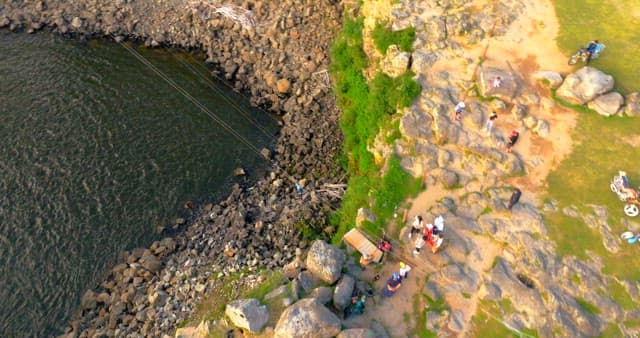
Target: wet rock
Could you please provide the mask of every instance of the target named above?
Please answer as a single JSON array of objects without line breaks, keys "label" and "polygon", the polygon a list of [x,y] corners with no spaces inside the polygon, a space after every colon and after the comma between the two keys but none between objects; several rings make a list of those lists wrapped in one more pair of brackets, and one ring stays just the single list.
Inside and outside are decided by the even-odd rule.
[{"label": "wet rock", "polygon": [[266,306],[261,304],[257,299],[241,299],[233,301],[226,306],[225,315],[229,317],[232,323],[236,326],[254,332],[260,332],[269,319],[269,314]]}]

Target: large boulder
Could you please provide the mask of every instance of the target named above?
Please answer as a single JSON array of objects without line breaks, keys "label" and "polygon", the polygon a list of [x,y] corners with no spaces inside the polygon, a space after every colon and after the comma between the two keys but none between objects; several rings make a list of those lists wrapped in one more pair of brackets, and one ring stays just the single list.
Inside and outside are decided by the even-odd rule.
[{"label": "large boulder", "polygon": [[307,268],[310,272],[321,280],[327,283],[332,284],[339,279],[342,273],[342,268],[345,258],[345,254],[339,249],[328,244],[321,240],[317,240],[312,243],[310,250],[309,248],[306,262]]},{"label": "large boulder", "polygon": [[386,74],[392,77],[396,77],[406,72],[409,67],[410,62],[411,58],[411,54],[407,52],[401,51],[397,45],[390,45],[387,50],[384,58],[381,62],[380,66],[382,71]]},{"label": "large boulder", "polygon": [[608,75],[597,69],[587,66],[580,69],[576,72],[567,76],[560,87],[556,91],[557,96],[562,99],[571,103],[579,104],[583,104],[592,100],[596,97],[612,90],[614,86],[614,80],[612,76]]},{"label": "large boulder", "polygon": [[235,326],[246,329],[252,332],[260,332],[269,319],[269,315],[267,307],[265,305],[261,305],[258,299],[241,299],[233,301],[226,306],[225,313]]},{"label": "large boulder", "polygon": [[614,115],[617,113],[624,102],[624,99],[622,95],[616,92],[612,92],[596,97],[595,99],[588,103],[588,108],[595,110],[599,114],[605,116],[609,116]]},{"label": "large boulder", "polygon": [[354,278],[348,275],[344,275],[340,281],[336,286],[333,296],[333,303],[335,307],[339,310],[343,310],[350,304],[353,291],[355,284]]},{"label": "large boulder", "polygon": [[292,337],[307,338],[327,338],[336,336],[341,330],[341,322],[339,318],[324,306],[319,303],[314,299],[302,299],[289,307],[283,312],[275,328],[275,338],[288,338]]},{"label": "large boulder", "polygon": [[544,81],[547,83],[550,88],[555,89],[557,88],[562,84],[563,80],[562,76],[558,73],[553,71],[538,71],[533,74],[533,78],[537,80]]},{"label": "large boulder", "polygon": [[631,93],[626,96],[626,106],[624,111],[626,115],[631,116],[639,116],[640,114],[640,93],[638,92],[633,92],[635,93]]},{"label": "large boulder", "polygon": [[[479,84],[480,94],[485,97],[497,97],[505,101],[511,101],[516,96],[518,89],[517,79],[511,72],[507,70],[489,66],[483,66],[480,71],[479,76]],[[493,80],[500,76],[501,81],[501,85],[495,89],[493,86]]]}]

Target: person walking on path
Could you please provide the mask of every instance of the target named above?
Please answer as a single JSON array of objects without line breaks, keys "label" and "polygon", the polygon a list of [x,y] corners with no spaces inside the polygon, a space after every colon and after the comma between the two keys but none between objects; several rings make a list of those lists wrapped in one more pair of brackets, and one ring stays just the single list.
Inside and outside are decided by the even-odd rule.
[{"label": "person walking on path", "polygon": [[494,122],[498,117],[497,113],[494,110],[489,117],[485,125],[485,131],[487,135],[491,135],[491,132],[493,128]]},{"label": "person walking on path", "polygon": [[424,226],[423,217],[419,215],[415,216],[408,238],[412,238],[413,234],[416,233],[420,234],[419,233],[423,232]]},{"label": "person walking on path", "polygon": [[415,242],[415,250],[413,251],[413,255],[417,255],[421,253],[420,252],[426,241],[428,239],[426,235],[422,235],[424,236],[418,236],[418,237]]},{"label": "person walking on path", "polygon": [[383,296],[386,297],[392,297],[400,287],[402,283],[401,282],[401,278],[399,274],[395,272],[394,272],[391,277],[386,283],[382,291]]},{"label": "person walking on path", "polygon": [[513,151],[513,147],[516,143],[518,140],[519,136],[519,132],[515,129],[513,130],[512,130],[509,136],[506,147],[506,151],[507,153],[511,153]]},{"label": "person walking on path", "polygon": [[510,199],[507,207],[510,211],[514,205],[517,204],[520,198],[522,193],[520,189],[516,188],[514,188],[513,192],[510,198]]},{"label": "person walking on path", "polygon": [[455,119],[456,121],[460,121],[462,117],[462,112],[466,107],[465,103],[461,101],[455,106],[454,110],[455,112]]},{"label": "person walking on path", "polygon": [[399,265],[400,265],[399,274],[402,279],[404,279],[408,278],[408,274],[412,267],[403,262],[400,262]]}]

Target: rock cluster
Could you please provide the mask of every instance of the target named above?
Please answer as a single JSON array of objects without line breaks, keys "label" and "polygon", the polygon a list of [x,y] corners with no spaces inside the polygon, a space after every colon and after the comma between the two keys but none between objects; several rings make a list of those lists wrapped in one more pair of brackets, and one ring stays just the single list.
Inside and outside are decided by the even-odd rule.
[{"label": "rock cluster", "polygon": [[[353,261],[345,266],[345,253],[339,249],[319,240],[312,242],[311,248],[307,254],[306,265],[298,256],[284,268],[286,274],[292,276],[287,285],[281,285],[265,295],[263,301],[277,309],[284,305],[284,309],[279,313],[277,322],[273,328],[266,328],[265,332],[273,330],[273,337],[329,338],[334,337],[388,337],[384,329],[374,323],[368,328],[350,328],[342,330],[345,323],[342,319],[344,310],[351,302],[352,294],[356,288],[362,293],[370,291],[368,286],[365,282],[355,279],[352,275],[342,273],[343,268],[353,267]],[[227,314],[233,324],[239,327],[246,327],[247,323],[246,316],[239,318],[233,313]],[[258,304],[257,299],[234,301],[227,306],[227,312],[231,308],[237,308],[237,304]],[[324,262],[326,271],[310,268],[320,259]],[[331,281],[327,281],[327,270],[336,271],[331,277]],[[320,284],[325,283],[330,286],[335,283],[335,290]],[[326,257],[343,257],[339,259],[324,260]],[[289,274],[295,270],[297,274]]]},{"label": "rock cluster", "polygon": [[[71,336],[90,337],[95,335],[118,336],[160,336],[171,331],[190,314],[201,297],[210,290],[211,280],[240,269],[275,268],[290,260],[298,249],[305,247],[296,224],[313,227],[321,223],[339,200],[318,190],[324,183],[340,183],[341,170],[332,159],[340,149],[341,137],[337,123],[339,116],[331,91],[327,73],[329,45],[339,25],[340,7],[331,1],[240,1],[228,5],[236,17],[212,7],[213,2],[149,1],[31,1],[11,0],[0,5],[0,28],[29,33],[39,30],[47,30],[70,37],[128,39],[140,41],[150,47],[173,47],[202,50],[207,56],[207,62],[217,65],[219,75],[230,81],[235,88],[247,92],[252,102],[282,116],[283,125],[273,151],[263,150],[262,154],[271,161],[271,171],[265,177],[239,178],[243,182],[233,186],[228,197],[219,203],[202,206],[189,219],[181,221],[186,229],[174,238],[154,243],[149,249],[137,249],[124,253],[123,262],[112,269],[104,281],[85,295],[82,306],[66,332]],[[302,194],[296,191],[295,182],[307,178]],[[250,26],[244,26],[238,18],[249,18]]]}]

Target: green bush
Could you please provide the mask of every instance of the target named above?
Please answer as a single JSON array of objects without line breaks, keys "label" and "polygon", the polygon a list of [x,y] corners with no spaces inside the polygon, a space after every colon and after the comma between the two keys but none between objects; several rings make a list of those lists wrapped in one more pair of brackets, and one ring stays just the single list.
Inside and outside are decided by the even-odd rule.
[{"label": "green bush", "polygon": [[385,54],[388,47],[393,44],[398,45],[401,50],[406,51],[411,51],[413,43],[415,39],[415,29],[411,27],[398,31],[392,31],[389,27],[388,22],[377,22],[371,34],[376,48],[380,53]]},{"label": "green bush", "polygon": [[[363,18],[353,19],[347,16],[344,21],[343,29],[334,42],[330,70],[335,82],[335,92],[338,103],[343,111],[340,122],[340,127],[344,136],[342,161],[350,177],[347,190],[342,200],[342,207],[330,218],[330,223],[338,226],[334,239],[334,244],[339,243],[344,233],[354,225],[357,210],[362,207],[372,207],[378,219],[375,223],[366,225],[369,230],[377,232],[393,213],[394,208],[400,204],[408,194],[415,193],[419,186],[414,179],[401,168],[398,159],[390,159],[386,173],[380,178],[381,168],[375,162],[373,155],[368,151],[368,147],[383,127],[392,125],[391,118],[399,108],[410,106],[420,92],[420,86],[413,78],[413,73],[406,73],[396,78],[392,78],[382,73],[375,74],[369,85],[362,72],[367,65],[367,60],[362,48],[363,43],[362,34]],[[411,38],[409,42],[405,41],[404,45],[411,46],[414,33],[393,32],[393,43]]]}]

